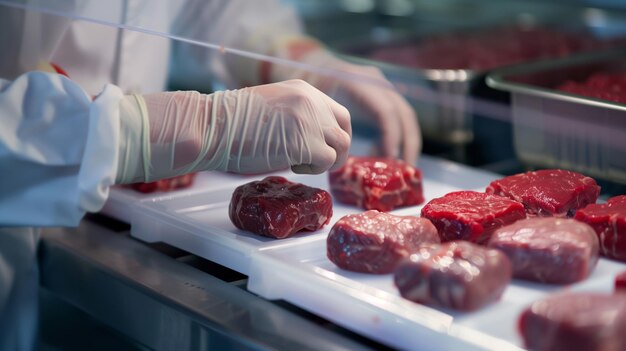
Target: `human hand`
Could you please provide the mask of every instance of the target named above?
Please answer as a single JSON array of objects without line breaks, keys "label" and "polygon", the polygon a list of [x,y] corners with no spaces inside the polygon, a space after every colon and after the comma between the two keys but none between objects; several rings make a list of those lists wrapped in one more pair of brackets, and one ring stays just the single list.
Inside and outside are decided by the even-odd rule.
[{"label": "human hand", "polygon": [[122,139],[117,183],[128,183],[154,180],[202,170],[217,170],[241,173],[263,173],[291,167],[296,173],[319,173],[341,166],[346,160],[351,139],[350,114],[345,108],[306,82],[299,80],[292,80],[283,82],[227,91],[206,95],[191,91],[184,91],[152,94],[144,96],[135,95],[126,97],[121,103]]},{"label": "human hand", "polygon": [[[269,80],[275,81],[293,78],[297,78],[305,80],[350,110],[353,121],[362,121],[377,126],[381,133],[381,139],[380,151],[384,156],[398,158],[401,154],[404,161],[414,164],[421,152],[422,140],[418,122],[415,112],[404,98],[395,89],[378,68],[371,66],[363,66],[349,63],[335,57],[315,42],[308,39],[297,38],[292,40],[285,40],[277,44],[274,54],[311,65],[311,70],[283,65],[273,64],[269,69]],[[330,74],[320,72],[314,68],[330,69],[345,74]]]}]

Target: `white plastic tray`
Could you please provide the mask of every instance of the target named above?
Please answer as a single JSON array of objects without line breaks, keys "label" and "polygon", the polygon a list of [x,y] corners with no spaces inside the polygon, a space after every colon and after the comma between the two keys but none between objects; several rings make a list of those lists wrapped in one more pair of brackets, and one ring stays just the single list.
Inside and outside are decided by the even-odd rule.
[{"label": "white plastic tray", "polygon": [[[249,290],[267,299],[287,301],[354,331],[391,346],[405,350],[495,350],[502,351],[523,349],[522,341],[517,330],[517,320],[522,311],[533,302],[552,293],[568,290],[578,291],[613,292],[614,276],[626,270],[626,264],[601,258],[591,277],[582,282],[567,286],[558,286],[515,280],[508,286],[501,300],[480,310],[466,313],[432,308],[403,299],[393,283],[393,274],[375,275],[350,272],[337,268],[326,256],[326,235],[319,235],[305,242],[295,242],[258,250],[251,258],[248,286]],[[490,180],[477,174],[470,178],[461,169],[461,173],[447,172],[445,176],[457,177],[457,181],[466,182],[469,189],[483,190]],[[437,192],[441,189],[428,178],[427,189]],[[477,180],[477,176],[485,180],[482,186],[476,186],[472,180]],[[422,206],[410,208],[410,213],[418,213]],[[426,168],[431,177],[433,168]],[[427,196],[427,200],[432,198],[432,193]]]},{"label": "white plastic tray", "polygon": [[240,182],[245,179],[249,179],[254,178],[249,176],[241,176],[218,172],[199,172],[196,177],[192,186],[188,188],[166,192],[141,193],[132,189],[115,186],[110,189],[109,196],[104,206],[100,212],[101,213],[116,219],[129,223],[131,222],[131,215],[134,208],[139,202],[145,201],[149,201],[171,195],[181,196],[214,189],[218,189],[226,185]]},{"label": "white plastic tray", "polygon": [[[172,193],[138,202],[131,214],[131,235],[141,240],[149,242],[164,242],[245,274],[249,274],[249,263],[252,253],[258,250],[276,246],[280,246],[295,242],[306,242],[320,238],[325,238],[332,225],[340,218],[346,214],[363,212],[358,208],[333,202],[333,217],[328,225],[316,232],[303,232],[289,238],[280,240],[262,237],[237,229],[231,222],[228,215],[228,207],[231,196],[236,186],[257,179],[262,179],[265,175],[253,177],[237,177],[226,182],[219,188],[203,189],[176,194]],[[446,177],[449,182],[465,182],[484,173],[476,172],[473,176],[470,171],[463,175],[458,165],[424,157],[420,164],[424,174],[424,192],[426,201],[463,187],[446,184]],[[289,180],[324,189],[329,189],[327,174],[315,175],[298,175],[284,172],[279,174],[287,177]],[[419,207],[413,206],[394,211],[393,213],[419,215]]]},{"label": "white plastic tray", "polygon": [[414,350],[496,350],[501,351],[522,349],[522,342],[517,332],[517,319],[523,310],[534,301],[555,292],[564,290],[612,292],[614,275],[625,270],[626,265],[618,262],[601,259],[593,273],[586,281],[566,287],[552,286],[515,280],[509,285],[500,301],[475,312],[463,313],[446,310],[439,310],[411,302],[402,298],[393,284],[393,275],[371,275],[345,271],[338,268],[326,258],[326,237],[317,237],[304,243],[294,243],[262,250],[253,255],[248,283],[249,290],[265,298],[285,300],[352,330],[399,349]]}]

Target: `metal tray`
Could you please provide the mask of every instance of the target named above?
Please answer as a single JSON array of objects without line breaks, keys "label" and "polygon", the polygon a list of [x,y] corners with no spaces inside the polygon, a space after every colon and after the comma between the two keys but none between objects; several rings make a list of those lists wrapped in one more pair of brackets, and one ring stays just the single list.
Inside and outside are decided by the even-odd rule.
[{"label": "metal tray", "polygon": [[534,167],[566,168],[611,181],[626,184],[626,104],[622,104],[568,93],[556,90],[558,85],[568,80],[582,80],[596,72],[626,71],[626,49],[617,49],[598,53],[583,54],[567,58],[524,64],[494,71],[487,77],[487,84],[494,88],[510,92],[512,96],[512,115],[515,151],[522,162]]},{"label": "metal tray", "polygon": [[[510,117],[507,108],[511,101],[508,93],[491,89],[485,83],[486,74],[499,67],[484,70],[462,69],[422,69],[383,62],[366,57],[374,50],[404,43],[415,43],[427,37],[447,32],[478,31],[501,27],[510,24],[532,25],[569,32],[585,32],[598,39],[611,39],[625,35],[626,16],[595,10],[568,7],[556,12],[553,6],[547,9],[543,7],[522,12],[518,9],[503,9],[498,21],[494,20],[470,23],[461,28],[446,23],[440,18],[431,19],[439,23],[438,30],[412,33],[402,32],[390,32],[383,35],[373,35],[368,39],[359,39],[355,42],[331,44],[335,51],[343,57],[355,63],[378,66],[390,81],[396,85],[418,113],[422,133],[425,139],[446,144],[464,145],[473,141],[478,125],[474,126],[476,116],[509,123]],[[510,125],[505,128],[498,128],[497,135],[510,133]]]}]

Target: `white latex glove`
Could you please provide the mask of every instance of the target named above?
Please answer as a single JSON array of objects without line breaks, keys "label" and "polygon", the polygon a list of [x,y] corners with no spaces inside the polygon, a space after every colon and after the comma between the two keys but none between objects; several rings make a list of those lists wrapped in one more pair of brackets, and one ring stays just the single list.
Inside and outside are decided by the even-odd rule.
[{"label": "white latex glove", "polygon": [[276,64],[272,64],[269,69],[269,81],[276,81],[296,78],[305,80],[350,110],[354,121],[360,120],[378,127],[381,132],[382,141],[380,146],[382,154],[389,157],[401,157],[413,165],[421,152],[422,140],[418,122],[415,112],[404,98],[394,88],[378,68],[371,66],[363,66],[349,63],[335,57],[314,40],[303,37],[295,37],[278,41],[274,44],[273,55],[298,61],[312,66],[336,70],[347,73],[343,78],[340,74],[326,74],[305,69]]},{"label": "white latex glove", "polygon": [[202,170],[217,170],[241,173],[261,173],[290,168],[296,173],[320,173],[343,164],[346,159],[351,139],[350,116],[348,110],[303,80],[291,80],[283,82],[205,95],[194,91],[184,91],[152,94],[143,96],[135,95],[124,97],[120,109],[121,129],[120,158],[116,183],[146,182]]}]

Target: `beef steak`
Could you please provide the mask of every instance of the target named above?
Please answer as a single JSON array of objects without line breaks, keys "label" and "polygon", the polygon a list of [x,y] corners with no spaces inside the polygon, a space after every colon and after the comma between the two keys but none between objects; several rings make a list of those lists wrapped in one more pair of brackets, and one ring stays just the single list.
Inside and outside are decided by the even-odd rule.
[{"label": "beef steak", "polygon": [[343,269],[359,272],[381,274],[391,273],[400,260],[416,250],[422,243],[438,243],[439,239],[436,228],[428,219],[411,216],[396,216],[375,210],[371,210],[363,213],[344,216],[332,228],[327,239],[327,255],[330,261]]},{"label": "beef steak", "polygon": [[518,325],[526,347],[534,351],[559,351],[626,350],[626,294],[616,294],[612,295],[595,293],[570,293],[568,294],[556,294],[535,302],[521,314]]},{"label": "beef steak", "polygon": [[341,168],[335,171],[329,172],[330,190],[336,200],[344,203],[358,206],[368,210],[373,209],[381,211],[389,211],[397,207],[421,204],[424,200],[422,186],[422,177],[420,171],[401,160],[370,157],[363,157],[351,156]]},{"label": "beef steak", "polygon": [[592,271],[597,263],[599,254],[599,244],[595,233],[590,226],[572,219],[556,218],[552,217],[540,218],[535,217],[518,221],[496,230],[491,237],[488,246],[500,250],[506,254],[513,264],[513,276],[517,278],[555,284],[564,284],[571,283],[585,279]]},{"label": "beef steak", "polygon": [[449,243],[425,245],[399,264],[394,273],[394,282],[403,297],[412,301],[429,305],[467,311],[474,310],[499,299],[511,279],[512,271],[511,264],[506,256],[498,250],[486,248],[466,241],[457,241]]},{"label": "beef steak", "polygon": [[457,240],[465,240],[481,244],[487,242],[491,234],[495,229],[526,217],[522,204],[504,197],[472,191],[458,191],[447,194],[442,197],[433,199],[424,206],[421,212],[422,217],[430,219],[437,228],[442,242]]},{"label": "beef steak", "polygon": [[622,261],[626,261],[626,195],[621,195],[610,198],[605,204],[591,204],[582,209],[578,210],[575,215],[575,219],[589,224],[595,231],[600,241],[600,253],[605,256],[614,259]]},{"label": "beef steak", "polygon": [[593,179],[582,174],[566,170],[550,169],[523,173],[510,176],[491,182],[485,191],[488,193],[508,197],[524,204],[528,215],[545,216],[573,216],[576,210],[596,201],[600,192],[600,188]]},{"label": "beef steak", "polygon": [[280,239],[288,237],[299,231],[313,231],[319,229],[329,222],[332,215],[332,200],[330,194],[324,190],[289,181],[283,177],[270,176],[258,181],[250,182],[237,187],[233,193],[229,207],[229,215],[232,222],[236,227],[260,235]]}]

